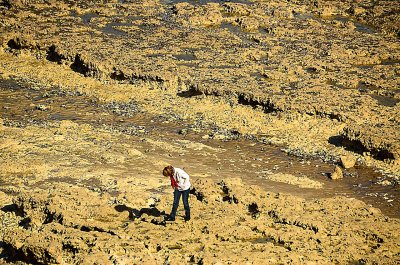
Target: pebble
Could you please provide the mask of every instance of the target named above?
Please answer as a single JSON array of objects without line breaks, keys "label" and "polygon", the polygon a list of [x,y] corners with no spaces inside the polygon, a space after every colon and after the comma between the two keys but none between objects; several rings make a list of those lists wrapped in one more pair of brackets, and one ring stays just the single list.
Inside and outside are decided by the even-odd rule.
[{"label": "pebble", "polygon": [[379,184],[383,186],[388,186],[393,184],[388,180],[384,180],[379,183]]},{"label": "pebble", "polygon": [[336,166],[335,167],[334,172],[333,171],[330,175],[330,178],[335,180],[336,179],[342,179],[343,177],[343,173],[340,167]]},{"label": "pebble", "polygon": [[356,163],[356,157],[352,155],[343,155],[340,157],[341,163],[345,169],[348,169],[354,167]]},{"label": "pebble", "polygon": [[42,111],[46,111],[50,108],[49,107],[41,104],[38,105],[37,106],[36,104],[35,109]]}]

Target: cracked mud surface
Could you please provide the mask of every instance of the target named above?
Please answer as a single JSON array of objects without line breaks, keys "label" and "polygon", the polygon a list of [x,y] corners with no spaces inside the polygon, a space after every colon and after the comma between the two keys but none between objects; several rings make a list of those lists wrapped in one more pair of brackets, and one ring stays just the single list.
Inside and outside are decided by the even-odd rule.
[{"label": "cracked mud surface", "polygon": [[[115,264],[333,264],[397,264],[400,260],[399,219],[400,133],[399,118],[400,84],[399,4],[395,1],[229,1],[103,1],[102,5],[94,1],[16,1],[0,1],[0,160],[0,261],[8,263]],[[193,214],[192,221],[185,223],[181,215],[175,223],[165,222],[163,217],[170,211],[172,196],[168,181],[161,177],[161,170],[167,163],[182,167],[192,176],[193,188],[190,198]],[[335,165],[340,165],[344,179],[329,179]]]}]

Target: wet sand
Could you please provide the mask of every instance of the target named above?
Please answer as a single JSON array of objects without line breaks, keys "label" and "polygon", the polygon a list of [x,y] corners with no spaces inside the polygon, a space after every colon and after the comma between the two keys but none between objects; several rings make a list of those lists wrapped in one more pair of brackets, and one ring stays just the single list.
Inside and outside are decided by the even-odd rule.
[{"label": "wet sand", "polygon": [[[398,187],[394,185],[383,186],[378,183],[384,181],[392,180],[375,169],[364,166],[359,166],[345,171],[346,178],[340,181],[333,181],[328,177],[332,170],[334,165],[315,158],[306,159],[288,155],[278,146],[268,145],[255,139],[243,139],[238,136],[230,136],[222,135],[223,139],[213,139],[214,132],[210,129],[199,132],[190,124],[183,122],[165,122],[165,118],[145,115],[131,106],[129,116],[116,106],[104,105],[98,105],[83,95],[67,94],[58,90],[37,91],[11,80],[1,80],[2,88],[0,96],[3,109],[3,118],[12,124],[22,126],[33,125],[43,125],[50,121],[56,122],[64,120],[70,120],[80,124],[89,124],[98,128],[104,128],[130,134],[151,137],[157,136],[165,142],[177,143],[184,147],[186,143],[197,142],[201,151],[202,144],[208,147],[209,156],[205,157],[195,149],[190,152],[186,152],[184,160],[177,160],[178,155],[168,152],[175,157],[168,162],[184,164],[191,170],[206,175],[216,181],[220,180],[222,176],[231,176],[240,175],[244,181],[262,187],[268,191],[289,193],[308,199],[329,197],[340,195],[360,199],[369,204],[381,209],[386,215],[399,218],[399,203],[397,199]],[[289,185],[280,181],[269,181],[268,176],[284,175],[311,178],[318,183],[317,189],[303,189],[297,185]],[[93,114],[103,118],[97,120],[93,119]],[[187,166],[185,161],[191,161]]]}]

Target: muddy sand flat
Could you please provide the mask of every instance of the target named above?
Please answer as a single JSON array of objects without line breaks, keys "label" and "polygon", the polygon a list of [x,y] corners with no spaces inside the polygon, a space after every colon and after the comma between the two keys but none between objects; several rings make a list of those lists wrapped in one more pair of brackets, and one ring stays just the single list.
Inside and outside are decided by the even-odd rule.
[{"label": "muddy sand flat", "polygon": [[[400,166],[400,41],[400,4],[395,1],[228,1],[78,1],[16,1],[0,1],[0,262],[15,264],[398,264],[400,260],[400,215],[399,188]],[[182,207],[175,223],[163,220],[171,209],[172,191],[168,179],[162,177],[162,168],[169,164],[184,168],[191,176],[193,185],[190,197],[192,220],[184,223]]]}]

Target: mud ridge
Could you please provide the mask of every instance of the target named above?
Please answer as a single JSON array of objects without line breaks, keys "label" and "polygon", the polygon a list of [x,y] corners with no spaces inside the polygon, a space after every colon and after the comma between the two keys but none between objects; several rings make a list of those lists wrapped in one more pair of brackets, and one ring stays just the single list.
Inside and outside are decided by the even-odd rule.
[{"label": "mud ridge", "polygon": [[[161,89],[168,86],[169,79],[158,75],[152,75],[136,73],[126,74],[123,70],[119,69],[114,66],[108,67],[112,71],[104,71],[105,68],[85,58],[81,54],[71,55],[61,53],[53,43],[46,51],[47,53],[46,59],[53,62],[61,63],[66,60],[71,65],[71,69],[76,72],[88,77],[96,78],[100,80],[106,77],[122,82],[129,81],[130,83],[134,83],[139,80],[142,81],[149,81],[158,83],[157,87]],[[290,109],[284,107],[282,108],[273,103],[273,98],[269,98],[261,100],[257,98],[257,100],[252,94],[238,93],[236,96],[238,105],[250,106],[254,108],[261,108],[264,113],[274,113],[278,112],[291,111]],[[205,88],[203,88],[198,84],[189,83],[185,85],[190,88],[186,91],[176,93],[180,96],[185,97],[190,97],[200,95],[216,96],[217,97],[231,96],[231,92],[223,93]],[[339,121],[343,121],[341,115],[317,110],[311,112],[298,109],[298,113],[305,113],[309,115],[315,115],[322,118],[334,119]],[[25,49],[31,52],[35,52],[28,44],[23,45],[21,44],[29,42],[18,38],[9,40],[9,47],[16,50]]]},{"label": "mud ridge", "polygon": [[[357,146],[362,147],[360,151],[365,152],[369,152],[371,156],[378,160],[384,161],[389,160],[387,161],[397,163],[400,156],[399,146],[399,142],[387,142],[387,139],[378,139],[372,135],[373,131],[370,133],[361,133],[358,128],[353,128],[345,127],[343,134],[344,139],[343,143],[350,147]],[[393,137],[397,137],[395,134]]]},{"label": "mud ridge", "polygon": [[[151,82],[155,82],[155,87],[162,90],[170,88],[177,89],[176,84],[172,83],[170,77],[150,74],[142,74],[137,69],[132,71],[128,74],[123,70],[118,69],[117,66],[111,66],[99,65],[81,54],[69,55],[58,50],[56,46],[52,44],[45,50],[47,60],[59,62],[66,61],[69,63],[72,70],[85,76],[95,78],[99,80],[110,78],[122,83],[128,82],[133,83],[138,81]],[[314,106],[308,109],[299,108],[291,103],[278,103],[274,103],[275,99],[269,96],[265,99],[255,98],[254,94],[240,93],[235,93],[237,105],[250,106],[255,109],[260,108],[265,114],[281,112],[290,114],[294,111],[303,114],[345,122],[348,118],[344,115],[334,112],[328,108],[324,108]],[[383,161],[386,159],[390,161],[396,160],[398,155],[393,152],[394,148],[387,145],[383,145],[374,141],[369,141],[367,149],[373,154],[373,158]],[[223,92],[197,85],[185,85],[190,88],[185,92],[177,92],[177,96],[189,97],[199,95],[204,95],[220,97],[231,97],[232,92]],[[29,41],[18,38],[14,38],[9,40],[8,44],[9,48],[18,50],[25,49],[32,52],[37,52],[37,45],[29,44]],[[365,139],[361,137],[360,141],[365,142],[370,138]]]},{"label": "mud ridge", "polygon": [[288,218],[280,217],[279,215],[276,211],[272,210],[273,211],[268,211],[268,215],[275,221],[273,222],[286,225],[293,225],[301,228],[306,230],[307,229],[313,231],[315,234],[318,233],[318,227],[314,225],[306,224],[303,223],[297,220],[293,221],[286,219]]},{"label": "mud ridge", "polygon": [[[400,91],[398,87],[400,52],[398,39],[400,2],[392,1],[284,1],[152,0],[134,1],[0,0],[0,227],[0,263],[69,264],[381,264],[400,263],[400,229],[398,188],[400,173],[400,115]],[[162,168],[169,164],[182,168],[191,175],[192,190],[189,196],[192,217],[188,222],[181,202],[174,223],[167,218],[173,197],[169,179],[162,176]]]},{"label": "mud ridge", "polygon": [[55,262],[55,260],[50,256],[48,252],[44,254],[48,257],[44,260],[43,260],[35,255],[34,250],[26,249],[20,249],[16,247],[11,244],[3,242],[0,242],[1,245],[4,253],[7,253],[4,260],[7,262],[12,263],[22,262],[30,264],[36,264],[43,265],[48,263],[49,262]]}]

